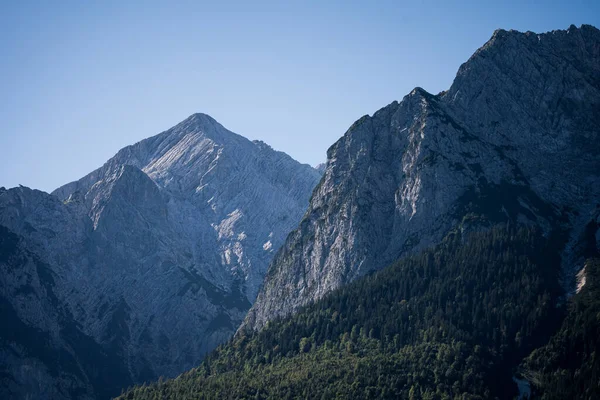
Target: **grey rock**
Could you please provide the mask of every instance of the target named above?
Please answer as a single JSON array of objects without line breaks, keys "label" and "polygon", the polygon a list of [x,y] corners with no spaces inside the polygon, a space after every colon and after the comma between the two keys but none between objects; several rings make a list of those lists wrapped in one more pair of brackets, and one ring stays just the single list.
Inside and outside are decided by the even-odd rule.
[{"label": "grey rock", "polygon": [[[261,142],[252,142],[229,131],[207,115],[195,114],[169,130],[121,150],[103,166],[84,177],[55,190],[52,195],[23,187],[0,191],[0,227],[19,238],[20,247],[48,267],[53,275],[54,314],[63,312],[84,336],[119,360],[114,362],[123,368],[124,382],[141,382],[178,374],[198,364],[203,355],[231,336],[254,300],[272,257],[289,232],[301,219],[320,174],[310,166],[301,164]],[[43,309],[52,299],[45,294],[35,301],[12,296],[21,284],[16,276],[3,284],[3,296],[26,326],[60,337],[61,321],[58,317],[45,322],[28,316],[46,314]],[[99,392],[83,366],[75,381],[89,393]],[[62,378],[47,374],[46,386],[65,391]],[[16,377],[22,355],[11,361],[10,376]],[[44,371],[47,362],[38,357],[35,365],[30,363],[32,371]],[[56,339],[58,348],[70,349],[75,344]],[[47,293],[32,277],[33,291]],[[21,390],[27,383],[16,380]],[[9,270],[14,263],[2,267]]]},{"label": "grey rock", "polygon": [[272,261],[263,287],[240,329],[261,329],[270,319],[290,314],[302,306],[371,271],[383,268],[401,256],[437,243],[452,229],[481,229],[494,222],[511,221],[540,225],[546,233],[561,237],[566,289],[573,289],[575,273],[583,266],[582,253],[577,250],[600,201],[600,30],[584,25],[542,34],[500,30],[460,68],[450,89],[435,96],[417,87],[400,102],[394,102],[370,116],[361,117],[328,151],[327,168],[311,199],[308,211]]},{"label": "grey rock", "polygon": [[317,165],[316,164],[315,168],[319,173],[324,174],[326,169],[327,165],[326,163],[321,163]]}]

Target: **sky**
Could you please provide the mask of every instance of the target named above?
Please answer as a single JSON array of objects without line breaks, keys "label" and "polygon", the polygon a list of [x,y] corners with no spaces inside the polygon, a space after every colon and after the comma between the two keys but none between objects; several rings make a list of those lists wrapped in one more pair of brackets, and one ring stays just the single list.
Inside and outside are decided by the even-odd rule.
[{"label": "sky", "polygon": [[326,160],[326,150],[362,115],[371,114],[419,86],[434,94],[450,87],[459,66],[499,28],[541,32],[589,24],[600,27],[600,1],[427,1],[279,1],[275,2],[129,1],[0,1],[0,186],[11,187],[21,185],[48,191],[79,178],[102,165],[121,148],[162,132],[196,112],[209,114],[228,129],[253,140],[258,138],[301,162],[315,165]]}]

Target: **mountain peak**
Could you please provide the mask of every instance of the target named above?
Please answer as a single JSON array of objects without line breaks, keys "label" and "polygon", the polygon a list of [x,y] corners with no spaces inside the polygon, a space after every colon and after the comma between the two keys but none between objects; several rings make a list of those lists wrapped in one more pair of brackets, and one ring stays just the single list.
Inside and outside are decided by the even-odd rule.
[{"label": "mountain peak", "polygon": [[145,381],[163,375],[173,376],[199,363],[200,358],[232,334],[256,295],[275,250],[283,244],[287,235],[300,221],[312,192],[320,177],[317,172],[262,142],[253,142],[228,130],[208,115],[197,112],[168,130],[122,149],[101,167],[77,181],[63,186],[50,195],[21,187],[7,193],[0,189],[0,224],[25,238],[24,243],[43,257],[52,269],[61,272],[56,284],[62,288],[83,287],[86,293],[76,297],[70,289],[58,294],[55,303],[69,310],[77,310],[77,322],[99,343],[121,354],[129,367],[128,372],[115,371],[115,375],[131,381]]},{"label": "mountain peak", "polygon": [[161,136],[167,132],[170,136],[179,136],[189,134],[201,134],[214,140],[217,140],[225,136],[239,136],[228,130],[211,116],[203,113],[194,113],[184,120],[170,129],[156,136]]},{"label": "mountain peak", "polygon": [[182,123],[194,123],[199,125],[210,124],[208,125],[218,124],[220,125],[214,118],[207,114],[203,113],[194,113],[184,120]]}]

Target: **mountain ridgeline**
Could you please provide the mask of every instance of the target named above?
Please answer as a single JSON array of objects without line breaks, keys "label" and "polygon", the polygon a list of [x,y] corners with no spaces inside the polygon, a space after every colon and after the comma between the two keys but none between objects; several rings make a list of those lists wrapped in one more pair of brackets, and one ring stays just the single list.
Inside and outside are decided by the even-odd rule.
[{"label": "mountain ridgeline", "polygon": [[171,129],[123,149],[96,171],[49,194],[23,187],[0,191],[0,299],[3,327],[0,336],[0,398],[70,399],[105,398],[119,394],[123,387],[165,376],[174,376],[198,364],[206,353],[232,336],[254,300],[274,252],[301,218],[321,174],[308,165],[303,165],[259,141],[252,142],[227,130],[208,115],[195,114]]},{"label": "mountain ridgeline", "polygon": [[288,315],[304,305],[374,270],[381,269],[404,255],[435,245],[452,229],[467,218],[470,222],[464,229],[479,229],[493,222],[511,221],[539,226],[547,234],[562,235],[564,242],[560,244],[564,270],[563,286],[572,289],[575,274],[583,267],[581,248],[587,229],[599,216],[600,187],[600,30],[586,25],[543,34],[500,30],[461,67],[450,89],[435,96],[417,87],[400,102],[394,102],[370,116],[361,117],[328,152],[327,168],[311,199],[308,211],[274,258],[261,291],[241,329],[259,329],[275,317]]},{"label": "mountain ridgeline", "polygon": [[600,308],[600,30],[586,25],[542,34],[499,30],[460,68],[450,89],[435,95],[417,87],[402,99],[356,121],[328,151],[326,163],[314,170],[258,141],[252,142],[229,131],[205,114],[196,114],[169,130],[123,149],[98,170],[49,194],[23,187],[0,190],[0,315],[0,398],[82,399],[107,398],[130,386],[119,399],[191,398],[208,399],[384,398],[427,399],[600,398]]},{"label": "mountain ridgeline", "polygon": [[307,212],[274,257],[255,302],[234,338],[208,355],[201,365],[173,380],[136,387],[122,395],[122,399],[177,398],[242,398],[265,399],[321,398],[506,399],[531,397],[547,399],[570,398],[594,399],[600,397],[598,346],[598,266],[600,239],[600,30],[585,25],[542,34],[499,30],[459,70],[450,90],[434,95],[416,87],[407,97],[355,122],[330,149],[322,179],[313,192]]}]

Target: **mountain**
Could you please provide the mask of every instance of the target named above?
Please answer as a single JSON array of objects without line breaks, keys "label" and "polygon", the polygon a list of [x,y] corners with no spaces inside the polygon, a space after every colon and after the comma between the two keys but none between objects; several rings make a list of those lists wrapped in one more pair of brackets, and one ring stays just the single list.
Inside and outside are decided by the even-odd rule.
[{"label": "mountain", "polygon": [[293,399],[297,398],[482,399],[595,399],[600,398],[598,344],[598,285],[600,256],[600,30],[586,25],[543,34],[499,31],[460,68],[451,89],[433,96],[418,87],[402,100],[358,120],[328,152],[327,168],[311,199],[308,211],[273,259],[258,298],[234,338],[207,355],[202,364],[175,379],[135,388],[119,397],[123,399],[182,398]]},{"label": "mountain", "polygon": [[328,293],[400,258],[439,243],[446,234],[457,227],[464,231],[480,230],[499,222],[513,222],[537,226],[561,249],[563,288],[573,290],[576,273],[583,267],[583,253],[590,240],[595,247],[600,241],[597,223],[600,211],[600,31],[591,25],[541,34],[497,30],[489,41],[461,66],[449,90],[435,95],[417,87],[400,102],[394,102],[370,116],[360,117],[329,150],[326,170],[311,199],[308,211],[272,261],[263,286],[241,329],[260,330],[269,320],[288,315]]},{"label": "mountain", "polygon": [[[0,353],[2,357],[2,397],[69,398],[105,398],[134,383],[175,375],[199,363],[203,355],[232,335],[254,300],[272,256],[301,218],[320,174],[310,166],[299,163],[259,141],[252,142],[229,131],[206,114],[195,114],[171,129],[123,149],[100,168],[50,194],[22,187],[0,190],[0,267],[3,276],[1,297],[2,312],[15,326],[2,331]],[[32,376],[39,376],[37,388],[32,382]]]},{"label": "mountain", "polygon": [[194,250],[195,262],[211,270],[205,272],[229,279],[233,276],[242,279],[246,298],[253,302],[273,252],[302,216],[311,192],[319,179],[318,173],[308,165],[301,165],[284,153],[275,151],[261,140],[252,142],[227,130],[206,114],[195,114],[171,129],[120,151],[102,167],[79,180],[56,189],[52,194],[64,201],[79,193],[85,194],[85,205],[96,229],[102,221],[105,200],[110,199],[114,183],[121,174],[122,165],[129,166],[126,175],[139,174],[141,180],[154,184],[161,192],[162,199],[173,221],[184,234],[184,238],[172,241],[192,240],[194,246],[201,246]]}]

